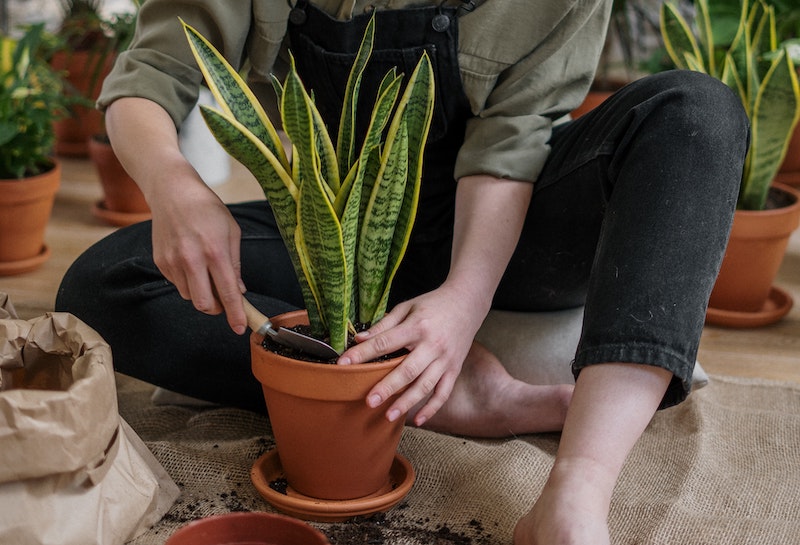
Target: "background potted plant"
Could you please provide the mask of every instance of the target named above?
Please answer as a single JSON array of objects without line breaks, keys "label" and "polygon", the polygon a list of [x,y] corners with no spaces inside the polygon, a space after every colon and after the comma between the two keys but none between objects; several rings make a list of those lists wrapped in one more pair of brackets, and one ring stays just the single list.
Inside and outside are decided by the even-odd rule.
[{"label": "background potted plant", "polygon": [[117,53],[127,48],[132,38],[135,25],[135,13],[121,13],[105,18],[101,12],[103,0],[60,0],[63,14],[62,22],[55,35],[55,43],[51,45],[51,63],[54,68],[65,72],[67,84],[64,91],[73,97],[73,104],[70,110],[71,115],[59,121],[55,126],[56,136],[55,151],[58,155],[80,157],[88,157],[88,141],[93,135],[102,132],[102,114],[94,108],[94,102],[98,96],[102,82],[112,67]]},{"label": "background potted plant", "polygon": [[577,118],[596,107],[625,85],[647,74],[663,69],[658,62],[661,50],[659,23],[659,8],[662,0],[613,0],[606,38],[591,87],[582,104],[571,113],[572,117]]},{"label": "background potted plant", "polygon": [[[778,41],[786,47],[796,67],[800,67],[800,4],[795,0],[773,0],[776,14]],[[776,181],[796,188],[800,187],[800,122],[795,127],[786,155],[777,176]]]},{"label": "background potted plant", "polygon": [[103,194],[103,197],[92,205],[91,211],[94,216],[111,225],[118,226],[125,226],[149,219],[151,215],[149,207],[140,188],[123,167],[115,153],[107,134],[103,131],[92,136],[88,142],[88,154],[98,176]]},{"label": "background potted plant", "polygon": [[40,55],[45,26],[41,24],[29,27],[18,41],[0,35],[0,274],[7,275],[27,272],[41,265],[49,257],[50,251],[44,243],[44,235],[60,180],[60,163],[51,156],[54,137],[53,121],[66,113],[67,101],[62,92],[63,83],[58,73],[54,72]]},{"label": "background potted plant", "polygon": [[[91,211],[94,216],[112,225],[124,226],[151,218],[150,210],[139,187],[126,171],[116,156],[105,128],[103,114],[94,110],[94,105],[90,104],[93,118],[99,122],[98,130],[88,138],[86,151],[96,170],[104,196],[92,206]],[[111,62],[116,59],[117,54],[127,49],[135,33],[136,21],[141,2],[137,0],[132,0],[133,11],[116,14],[106,21],[101,20],[107,39],[107,47],[97,55],[97,63],[109,64],[102,58],[108,55]],[[97,94],[102,81],[98,81],[96,85],[90,85],[91,93],[83,98],[89,99]]]},{"label": "background potted plant", "polygon": [[[403,76],[392,70],[382,80],[365,137],[358,149],[354,132],[356,107],[362,75],[371,53],[375,26],[374,17],[368,24],[348,79],[335,148],[324,122],[293,66],[283,84],[275,80],[283,127],[292,145],[291,162],[271,121],[238,74],[205,39],[189,26],[184,26],[194,55],[222,111],[201,108],[209,128],[224,148],[254,174],[269,201],[301,285],[312,335],[327,339],[338,353],[344,350],[357,324],[369,324],[381,319],[387,307],[389,289],[408,242],[419,195],[423,151],[432,116],[434,82],[429,58],[424,54],[401,92]],[[400,456],[395,454],[404,423],[387,421],[380,410],[368,408],[364,401],[368,390],[400,362],[400,358],[359,366],[327,365],[281,356],[263,348],[260,334],[251,336],[252,368],[263,388],[281,463],[291,489],[309,499],[300,515],[314,518],[321,499],[328,519],[337,501],[349,513],[355,498],[372,497],[369,509],[382,511],[401,499],[413,479],[413,471],[404,470],[402,487],[389,481]],[[289,507],[276,495],[264,494],[278,509]],[[285,323],[276,318],[275,325],[294,326],[300,318],[295,314]],[[265,467],[263,459],[253,468]]]},{"label": "background potted plant", "polygon": [[753,326],[774,322],[787,313],[792,304],[790,296],[772,285],[791,234],[800,222],[800,194],[791,188],[773,182],[786,152],[791,135],[800,115],[800,89],[794,64],[785,48],[780,47],[777,41],[775,9],[762,0],[735,0],[738,5],[738,23],[732,38],[713,20],[716,13],[730,13],[730,0],[696,0],[695,26],[698,30],[699,39],[672,3],[664,3],[661,14],[662,32],[668,53],[677,67],[705,72],[721,80],[737,92],[751,121],[751,145],[746,159],[731,237],[718,279],[712,292],[707,322],[732,326]]}]

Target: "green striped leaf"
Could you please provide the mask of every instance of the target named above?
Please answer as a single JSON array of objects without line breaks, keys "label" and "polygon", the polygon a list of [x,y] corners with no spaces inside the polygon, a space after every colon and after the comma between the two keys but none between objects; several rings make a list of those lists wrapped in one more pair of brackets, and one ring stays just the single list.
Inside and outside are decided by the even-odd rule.
[{"label": "green striped leaf", "polygon": [[[201,106],[201,113],[209,129],[223,148],[233,157],[240,161],[254,176],[260,185],[272,209],[281,236],[284,241],[294,241],[297,227],[297,207],[295,199],[299,198],[298,190],[293,181],[280,162],[269,149],[240,123],[224,114],[205,106]],[[304,273],[304,269],[293,243],[286,246],[303,294],[305,301],[311,300],[313,293]],[[314,316],[314,309],[309,309],[310,321],[317,329],[321,329],[320,320]]]},{"label": "green striped leaf", "polygon": [[189,45],[209,88],[223,110],[242,124],[270,149],[273,154],[280,159],[284,168],[288,168],[288,163],[278,134],[256,97],[243,80],[217,49],[192,27],[181,20]]},{"label": "green striped leaf", "polygon": [[756,98],[751,123],[751,137],[750,160],[745,173],[746,184],[743,184],[739,202],[739,208],[757,210],[763,209],[770,186],[786,153],[790,136],[800,114],[800,105],[797,75],[793,63],[784,50],[774,60],[771,68],[765,77]]},{"label": "green striped leaf", "polygon": [[340,352],[346,349],[351,292],[351,287],[346,280],[348,276],[341,227],[331,204],[325,195],[319,178],[308,180],[301,186],[299,204],[298,221],[302,226],[302,245],[304,253],[308,256],[308,266],[311,271],[314,284],[314,291],[318,297],[324,322],[330,335],[330,343],[333,348]]},{"label": "green striped leaf", "polygon": [[376,310],[387,284],[388,264],[395,229],[402,205],[408,174],[408,136],[406,124],[401,116],[400,121],[387,144],[377,182],[373,189],[361,229],[358,250],[359,300],[359,315],[362,322],[373,323]]},{"label": "green striped leaf", "polygon": [[699,61],[702,67],[702,56],[696,39],[689,25],[675,6],[671,3],[663,3],[661,9],[661,15],[660,19],[661,31],[667,53],[677,68],[687,69],[686,57],[687,53]]},{"label": "green striped leaf", "polygon": [[392,241],[391,250],[383,295],[374,312],[373,321],[379,320],[385,312],[391,285],[407,248],[417,210],[422,173],[422,164],[424,149],[432,119],[434,103],[434,83],[432,67],[428,55],[424,53],[410,80],[400,104],[405,104],[405,109],[401,106],[407,127],[408,143],[408,181],[405,185],[405,194]]},{"label": "green striped leaf", "polygon": [[338,157],[340,177],[343,177],[349,172],[354,160],[355,152],[355,128],[357,107],[361,82],[364,70],[371,54],[374,40],[375,21],[373,15],[368,23],[353,65],[349,74],[348,81],[346,86],[339,126],[336,152]]}]

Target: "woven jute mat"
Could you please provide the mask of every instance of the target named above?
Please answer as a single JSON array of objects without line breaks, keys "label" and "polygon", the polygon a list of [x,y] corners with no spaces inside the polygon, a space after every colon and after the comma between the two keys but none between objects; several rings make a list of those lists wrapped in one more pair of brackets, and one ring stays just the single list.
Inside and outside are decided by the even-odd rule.
[{"label": "woven jute mat", "polygon": [[[713,376],[710,385],[691,394],[685,403],[657,414],[630,456],[615,491],[610,518],[613,544],[720,544],[800,544],[800,385]],[[530,435],[504,441],[478,441],[406,427],[399,450],[414,466],[417,478],[409,495],[396,507],[384,515],[338,523],[310,523],[327,534],[332,544],[476,545],[511,544],[513,525],[530,507],[542,489],[558,445],[559,434]],[[175,529],[193,519],[234,511],[275,511],[257,493],[248,475],[255,460],[274,445],[267,417],[231,408],[152,405],[152,387],[120,375],[118,385],[120,413],[146,443],[183,492],[163,521],[134,541],[133,545],[161,545]]]}]

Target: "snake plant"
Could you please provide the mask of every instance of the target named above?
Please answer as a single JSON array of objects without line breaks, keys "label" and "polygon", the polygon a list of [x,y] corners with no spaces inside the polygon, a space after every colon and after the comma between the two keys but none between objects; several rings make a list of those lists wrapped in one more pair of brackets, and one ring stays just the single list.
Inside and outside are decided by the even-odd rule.
[{"label": "snake plant", "polygon": [[742,0],[738,27],[732,43],[727,47],[720,47],[716,38],[709,4],[711,0],[695,0],[697,37],[674,3],[668,2],[661,7],[661,31],[668,54],[677,67],[706,73],[720,80],[737,92],[751,122],[751,143],[746,160],[737,207],[741,209],[762,210],[765,206],[769,189],[786,153],[793,129],[800,117],[800,88],[795,67],[785,48],[778,48],[774,8],[763,0]]},{"label": "snake plant", "polygon": [[326,340],[341,354],[356,323],[371,324],[382,318],[386,310],[390,287],[406,248],[417,209],[424,148],[432,117],[434,85],[431,61],[424,52],[401,93],[402,76],[394,69],[387,73],[380,84],[366,135],[358,150],[354,131],[356,106],[363,72],[372,53],[375,28],[374,17],[368,24],[347,82],[335,148],[325,123],[300,78],[291,59],[289,72],[283,84],[273,78],[283,128],[292,145],[290,162],[276,129],[245,82],[209,41],[184,22],[184,29],[196,60],[221,110],[203,107],[202,116],[220,144],[255,176],[268,200],[293,263],[302,290],[313,335]]}]

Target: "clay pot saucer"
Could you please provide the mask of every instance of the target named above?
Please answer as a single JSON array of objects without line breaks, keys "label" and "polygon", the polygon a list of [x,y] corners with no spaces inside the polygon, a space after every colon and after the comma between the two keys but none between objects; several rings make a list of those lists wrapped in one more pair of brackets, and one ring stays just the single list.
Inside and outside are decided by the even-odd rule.
[{"label": "clay pot saucer", "polygon": [[151,212],[123,212],[111,210],[106,207],[102,199],[92,205],[91,212],[96,217],[111,225],[122,227],[151,219]]},{"label": "clay pot saucer", "polygon": [[51,254],[51,250],[47,245],[43,245],[41,251],[35,257],[14,261],[4,262],[0,262],[0,276],[7,276],[25,273],[34,270],[48,260]]},{"label": "clay pot saucer", "polygon": [[773,286],[766,301],[761,309],[755,312],[748,312],[710,308],[709,306],[706,316],[706,324],[738,328],[747,328],[763,326],[777,322],[789,312],[793,305],[792,297],[782,289]]},{"label": "clay pot saucer", "polygon": [[179,529],[167,540],[166,545],[330,545],[328,539],[318,530],[301,521],[281,515],[259,512],[238,512],[212,516],[191,522]]},{"label": "clay pot saucer", "polygon": [[389,480],[383,488],[370,496],[349,500],[326,500],[314,498],[300,494],[287,485],[285,493],[273,489],[269,484],[284,477],[277,450],[273,449],[263,455],[256,461],[251,470],[251,480],[258,491],[265,500],[278,510],[301,519],[322,522],[341,522],[356,516],[365,515],[388,511],[402,500],[409,492],[415,479],[415,473],[409,461],[397,453],[390,471]]}]

